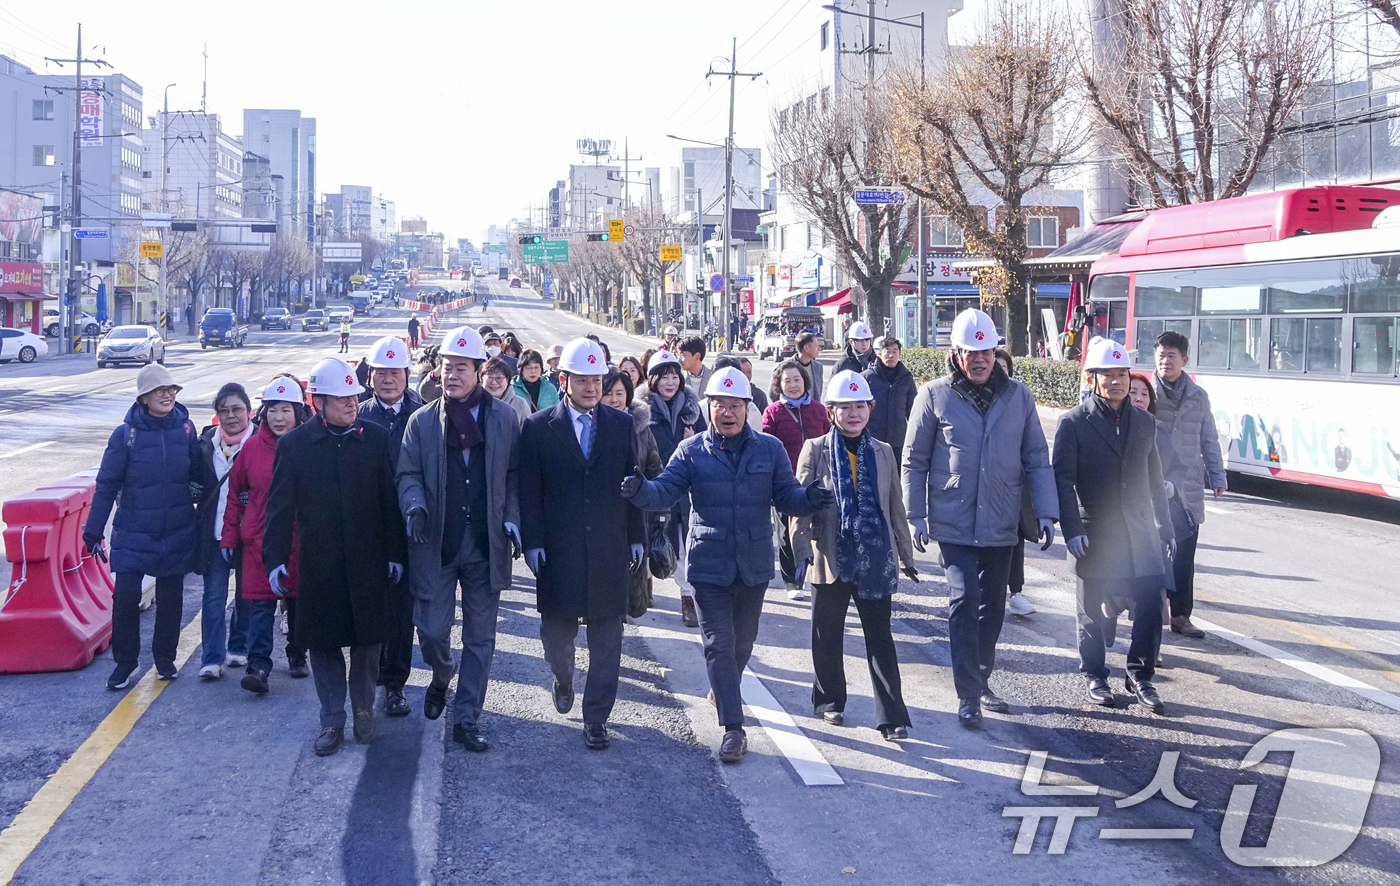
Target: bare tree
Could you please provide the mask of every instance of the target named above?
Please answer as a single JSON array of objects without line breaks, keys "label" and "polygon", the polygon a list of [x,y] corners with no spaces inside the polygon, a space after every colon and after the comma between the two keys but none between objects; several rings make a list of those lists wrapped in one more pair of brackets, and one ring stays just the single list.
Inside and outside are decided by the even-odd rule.
[{"label": "bare tree", "polygon": [[1121,17],[1115,26],[1122,43],[1118,50],[1121,70],[1096,70],[1087,60],[1081,64],[1087,98],[1097,115],[1108,149],[1120,154],[1142,205],[1163,206],[1235,197],[1246,192],[1300,101],[1317,85],[1328,49],[1328,4],[1313,0],[1210,0],[1121,0]]},{"label": "bare tree", "polygon": [[897,179],[962,230],[969,252],[987,255],[994,265],[978,274],[985,303],[1005,306],[1007,338],[1015,354],[1027,354],[1032,337],[1028,307],[1027,217],[1049,193],[1066,162],[1083,143],[1083,133],[1068,96],[1073,70],[1071,35],[1066,20],[1051,10],[1022,8],[1013,0],[992,0],[979,23],[972,44],[952,52],[943,70],[926,83],[922,71],[907,69],[897,75],[894,86],[893,134],[888,143]]},{"label": "bare tree", "polygon": [[257,251],[223,247],[214,247],[210,253],[210,261],[216,270],[220,283],[228,286],[233,293],[234,307],[237,307],[240,294],[245,284],[250,284],[250,311],[257,307],[252,304],[251,285],[262,272],[265,254]]},{"label": "bare tree", "polygon": [[1395,0],[1355,0],[1359,6],[1370,13],[1380,22],[1400,34],[1400,3]]},{"label": "bare tree", "polygon": [[829,100],[825,90],[788,108],[775,109],[771,119],[771,148],[779,171],[779,188],[832,239],[843,266],[863,294],[867,321],[878,330],[890,313],[890,285],[901,269],[904,249],[914,227],[913,216],[900,205],[855,205],[854,190],[887,186],[891,183],[891,107],[886,92],[871,89],[840,104]]},{"label": "bare tree", "polygon": [[659,258],[662,245],[684,245],[686,235],[693,230],[693,226],[682,226],[659,208],[635,208],[627,213],[626,218],[636,231],[622,243],[622,256],[631,272],[638,280],[643,292],[644,327],[648,330],[653,326],[653,293],[664,289],[665,276],[676,272],[681,263],[677,260],[663,261]]}]

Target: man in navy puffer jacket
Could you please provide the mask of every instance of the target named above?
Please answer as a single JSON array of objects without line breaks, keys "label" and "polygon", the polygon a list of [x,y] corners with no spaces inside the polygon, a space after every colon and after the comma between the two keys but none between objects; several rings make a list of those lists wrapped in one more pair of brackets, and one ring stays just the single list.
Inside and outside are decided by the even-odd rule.
[{"label": "man in navy puffer jacket", "polygon": [[139,661],[139,609],[142,579],[146,574],[155,577],[157,614],[151,649],[160,680],[176,677],[174,662],[181,620],[184,575],[193,569],[198,539],[194,500],[201,498],[206,481],[201,465],[198,434],[184,406],[175,401],[180,388],[163,366],[152,364],[142,369],[137,378],[138,397],[121,425],[112,432],[100,465],[93,504],[82,536],[90,552],[101,555],[103,534],[113,506],[117,508],[111,544],[111,564],[116,580],[113,602],[112,654],[117,666],[108,681],[109,690],[127,688]]}]

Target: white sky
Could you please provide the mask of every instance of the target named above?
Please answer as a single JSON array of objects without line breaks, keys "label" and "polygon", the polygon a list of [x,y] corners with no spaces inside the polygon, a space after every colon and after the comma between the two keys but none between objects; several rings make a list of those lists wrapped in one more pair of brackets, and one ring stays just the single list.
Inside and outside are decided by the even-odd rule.
[{"label": "white sky", "polygon": [[[244,107],[296,108],[318,120],[319,191],[335,191],[342,184],[368,185],[397,204],[400,217],[423,214],[433,230],[478,241],[485,226],[522,216],[578,161],[574,140],[587,137],[629,140],[636,167],[660,166],[666,188],[668,167],[679,164],[681,143],[666,138],[666,133],[722,142],[726,122],[727,82],[722,78],[703,79],[712,58],[722,68],[733,36],[739,38],[739,70],[754,71],[779,62],[816,36],[818,5],[807,0],[709,0],[702,4],[669,0],[537,0],[533,2],[291,2],[273,3],[66,0],[59,2],[0,2],[0,50],[43,72],[42,56],[73,57],[77,23],[82,21],[85,47],[143,85],[147,114],[159,108],[165,83],[178,83],[170,90],[171,110],[199,107],[204,43],[209,49],[208,109],[223,116],[228,131],[241,135]],[[739,145],[762,145],[767,138],[767,93],[785,84],[760,80],[747,87],[741,81],[735,133]]]}]

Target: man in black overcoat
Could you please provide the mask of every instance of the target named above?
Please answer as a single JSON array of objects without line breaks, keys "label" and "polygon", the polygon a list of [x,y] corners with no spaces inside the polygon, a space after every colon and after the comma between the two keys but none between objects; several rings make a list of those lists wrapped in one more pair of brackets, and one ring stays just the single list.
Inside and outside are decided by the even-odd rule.
[{"label": "man in black overcoat", "polygon": [[1124,688],[1155,713],[1162,714],[1165,708],[1153,682],[1162,629],[1162,593],[1176,545],[1156,442],[1155,417],[1129,403],[1130,363],[1125,347],[1102,338],[1091,344],[1085,364],[1094,384],[1091,397],[1062,416],[1055,437],[1052,460],[1060,503],[1060,518],[1077,577],[1077,606],[1080,667],[1091,702],[1112,707],[1116,701],[1107,681],[1102,606],[1110,598],[1127,600],[1134,616]]},{"label": "man in black overcoat", "polygon": [[274,592],[279,592],[291,551],[294,526],[298,535],[299,573],[294,643],[308,650],[315,686],[321,705],[321,732],[314,745],[317,755],[332,755],[343,741],[347,679],[343,647],[351,649],[348,686],[357,741],[370,742],[375,730],[373,707],[382,644],[388,621],[391,586],[402,579],[407,546],[389,457],[390,437],[382,427],[358,420],[358,395],[363,391],[347,363],[329,357],[313,369],[308,386],[318,415],[284,436],[277,445],[262,554]]},{"label": "man in black overcoat", "polygon": [[619,678],[623,619],[628,607],[630,570],[641,567],[645,534],[642,513],[621,497],[621,481],[638,466],[638,442],[630,414],[600,403],[603,377],[608,371],[605,355],[595,341],[579,338],[565,346],[559,363],[566,398],[553,408],[535,413],[523,423],[519,445],[521,531],[527,564],[536,576],[543,652],[554,674],[553,694],[556,710],[565,714],[572,708],[575,641],[580,618],[586,618],[589,666],[583,704],[585,742],[590,749],[604,749],[610,744],[606,724],[615,700]]}]

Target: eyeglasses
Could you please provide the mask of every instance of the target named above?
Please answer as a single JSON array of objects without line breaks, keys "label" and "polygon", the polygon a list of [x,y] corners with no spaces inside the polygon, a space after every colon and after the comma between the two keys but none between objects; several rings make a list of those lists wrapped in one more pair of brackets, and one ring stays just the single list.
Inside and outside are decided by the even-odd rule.
[{"label": "eyeglasses", "polygon": [[745,413],[747,408],[747,403],[742,403],[735,405],[725,405],[716,402],[712,404],[713,408],[717,411],[732,414]]}]

